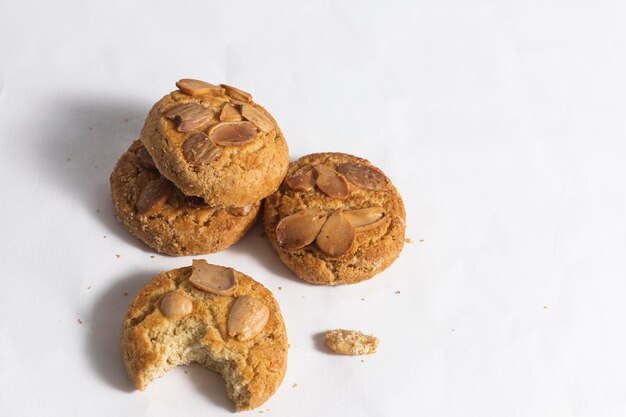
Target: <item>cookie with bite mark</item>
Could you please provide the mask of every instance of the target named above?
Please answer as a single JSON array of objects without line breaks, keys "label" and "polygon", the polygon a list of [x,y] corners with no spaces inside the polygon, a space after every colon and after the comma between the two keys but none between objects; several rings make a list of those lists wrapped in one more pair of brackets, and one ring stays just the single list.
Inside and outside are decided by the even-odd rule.
[{"label": "cookie with bite mark", "polygon": [[225,381],[228,395],[235,404],[236,411],[250,410],[263,404],[278,388],[286,372],[288,343],[285,326],[278,304],[269,290],[248,276],[231,268],[208,264],[205,260],[194,260],[192,266],[161,273],[145,285],[129,305],[123,325],[121,344],[122,357],[128,374],[137,389],[143,391],[155,380],[176,366],[197,363],[220,374]]}]

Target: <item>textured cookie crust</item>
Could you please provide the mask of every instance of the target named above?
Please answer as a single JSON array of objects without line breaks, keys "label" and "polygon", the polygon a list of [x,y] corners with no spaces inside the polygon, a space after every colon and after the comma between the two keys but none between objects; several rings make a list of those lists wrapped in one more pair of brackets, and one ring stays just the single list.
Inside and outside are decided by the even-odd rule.
[{"label": "textured cookie crust", "polygon": [[[275,127],[268,134],[259,129],[255,139],[246,144],[237,146],[220,146],[220,155],[210,163],[192,164],[185,159],[182,149],[185,140],[197,132],[206,132],[220,121],[220,113],[227,103],[237,108],[243,103],[224,94],[212,93],[196,96],[191,96],[179,91],[174,91],[157,102],[150,111],[141,134],[141,139],[162,174],[177,185],[186,195],[199,196],[211,205],[229,205],[240,206],[259,201],[277,189],[285,174],[289,161],[287,144],[277,123],[267,111],[256,103],[250,103],[272,121]],[[213,117],[208,123],[192,131],[186,132],[178,132],[175,122],[165,117],[163,113],[181,103],[198,103],[213,111]]]},{"label": "textured cookie crust", "polygon": [[[264,223],[265,231],[273,247],[284,264],[303,280],[316,284],[329,285],[349,284],[367,280],[388,267],[398,256],[404,246],[405,220],[405,212],[401,197],[389,180],[385,190],[368,190],[358,187],[347,180],[349,196],[343,200],[327,196],[316,187],[311,191],[292,191],[284,182],[278,190],[265,200],[264,209]],[[383,207],[390,221],[384,225],[357,234],[354,243],[348,253],[338,258],[331,257],[322,252],[314,242],[301,249],[285,250],[279,247],[277,241],[276,227],[280,220],[301,210],[313,208],[320,208],[330,213],[337,209],[352,210],[375,206]],[[338,153],[319,153],[305,156],[289,165],[287,176],[302,172],[318,164],[325,164],[333,168],[344,163],[355,163],[374,168],[369,161],[350,155]]]},{"label": "textured cookie crust", "polygon": [[184,199],[179,200],[180,204],[176,208],[169,202],[158,209],[145,215],[138,214],[136,204],[140,194],[146,185],[160,176],[158,172],[144,168],[139,163],[137,153],[144,146],[137,139],[117,163],[110,178],[114,210],[119,221],[135,236],[160,253],[176,256],[210,253],[222,250],[238,241],[255,222],[260,206],[258,202],[253,205],[249,213],[243,216],[237,216],[230,213],[227,207],[208,207],[198,208],[189,206]]},{"label": "textured cookie crust", "polygon": [[[190,285],[191,266],[162,273],[149,282],[137,295],[130,305],[124,321],[121,348],[127,372],[137,389],[144,390],[151,381],[178,365],[197,363],[221,374],[226,383],[228,395],[234,401],[237,411],[248,410],[263,404],[278,388],[286,372],[288,343],[285,327],[278,304],[269,290],[251,278],[239,272],[234,271],[239,286],[233,296],[218,296],[201,291]],[[269,319],[262,331],[252,339],[242,342],[227,335],[227,320],[230,307],[236,298],[243,295],[252,296],[269,308]],[[162,297],[172,292],[184,295],[193,302],[193,310],[190,315],[177,319],[166,318],[159,309],[159,303]]]}]

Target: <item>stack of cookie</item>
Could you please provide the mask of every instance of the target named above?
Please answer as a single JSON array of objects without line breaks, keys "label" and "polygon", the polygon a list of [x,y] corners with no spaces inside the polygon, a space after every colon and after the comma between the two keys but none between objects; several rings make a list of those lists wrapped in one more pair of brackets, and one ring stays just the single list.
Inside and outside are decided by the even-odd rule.
[{"label": "stack of cookie", "polygon": [[110,178],[114,208],[117,218],[132,234],[159,252],[171,255],[192,255],[216,252],[237,242],[254,223],[260,208],[260,201],[278,188],[286,173],[289,161],[287,144],[274,118],[262,107],[253,101],[249,93],[228,85],[214,85],[199,80],[183,79],[176,83],[178,89],[165,96],[155,104],[149,113],[139,139],[135,141],[117,163]]}]

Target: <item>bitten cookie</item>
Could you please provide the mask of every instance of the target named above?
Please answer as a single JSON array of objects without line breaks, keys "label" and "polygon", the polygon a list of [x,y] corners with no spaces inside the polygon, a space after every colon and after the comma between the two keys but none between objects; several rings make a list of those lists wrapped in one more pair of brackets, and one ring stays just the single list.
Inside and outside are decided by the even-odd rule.
[{"label": "bitten cookie", "polygon": [[266,199],[264,207],[264,225],[266,234],[283,263],[302,279],[311,283],[327,285],[350,284],[368,279],[385,269],[397,258],[403,247],[405,228],[405,210],[400,196],[388,178],[368,161],[354,156],[338,153],[321,153],[305,156],[290,165],[285,179],[280,189]]},{"label": "bitten cookie", "polygon": [[225,381],[228,394],[235,404],[237,411],[247,410],[260,406],[276,391],[282,380],[286,370],[288,345],[285,327],[278,304],[269,290],[251,278],[233,269],[209,264],[203,260],[193,260],[193,266],[162,273],[149,282],[136,296],[129,307],[124,321],[121,348],[127,372],[137,389],[144,390],[155,379],[162,376],[175,366],[197,363],[220,374]]},{"label": "bitten cookie", "polygon": [[192,255],[216,252],[236,243],[255,222],[260,206],[259,202],[242,207],[210,207],[199,197],[187,197],[169,181],[161,176],[143,145],[137,139],[117,163],[110,178],[114,210],[119,221],[135,236],[159,252],[171,255]]},{"label": "bitten cookie", "polygon": [[280,129],[271,115],[259,105],[253,102],[250,94],[226,85],[217,86],[197,80],[183,79],[176,84],[180,89],[164,97],[153,106],[147,118],[140,137],[159,171],[187,195],[200,196],[210,205],[229,205],[240,206],[259,201],[277,189],[285,174],[288,164],[288,147]]}]

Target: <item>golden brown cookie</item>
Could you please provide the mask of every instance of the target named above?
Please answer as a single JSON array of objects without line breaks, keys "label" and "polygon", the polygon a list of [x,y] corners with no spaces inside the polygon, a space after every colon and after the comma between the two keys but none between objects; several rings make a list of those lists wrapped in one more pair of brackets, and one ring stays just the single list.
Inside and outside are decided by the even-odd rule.
[{"label": "golden brown cookie", "polygon": [[388,267],[397,257],[403,248],[405,227],[405,212],[401,197],[389,179],[368,161],[354,156],[338,153],[321,153],[305,156],[290,165],[287,175],[280,188],[264,201],[264,225],[267,236],[283,263],[291,269],[302,279],[315,284],[332,285],[356,283],[370,278]]},{"label": "golden brown cookie", "polygon": [[272,116],[262,107],[252,101],[252,96],[233,87],[213,85],[196,80],[181,80],[176,84],[180,89],[165,96],[153,106],[146,120],[140,138],[153,158],[156,166],[163,175],[174,183],[187,195],[200,196],[210,205],[226,205],[241,206],[259,201],[277,189],[285,174],[288,164],[288,147],[280,129]]},{"label": "golden brown cookie", "polygon": [[135,236],[159,252],[171,255],[191,255],[217,252],[237,242],[255,222],[260,206],[259,202],[242,207],[210,207],[200,198],[186,196],[157,171],[152,159],[140,141],[136,140],[117,163],[110,178],[114,210],[119,221]]},{"label": "golden brown cookie", "polygon": [[143,391],[154,380],[178,365],[197,363],[220,374],[226,383],[228,395],[234,401],[237,411],[247,410],[260,406],[276,391],[284,376],[286,369],[288,344],[285,326],[278,304],[269,290],[248,276],[232,269],[208,264],[203,260],[194,260],[193,267],[186,267],[161,273],[148,283],[136,296],[129,306],[124,322],[121,344],[123,359],[128,373],[136,388]]}]

